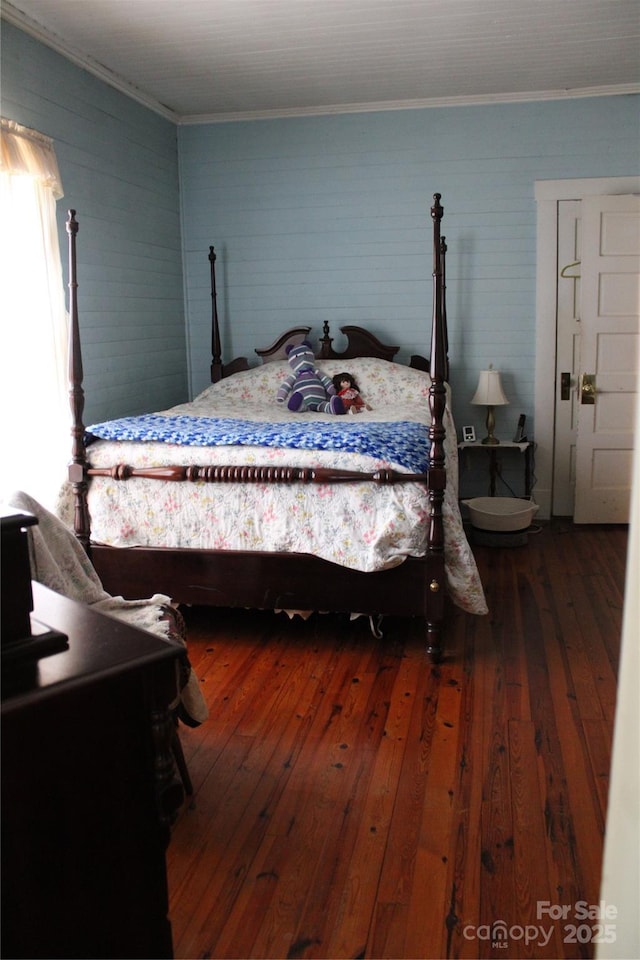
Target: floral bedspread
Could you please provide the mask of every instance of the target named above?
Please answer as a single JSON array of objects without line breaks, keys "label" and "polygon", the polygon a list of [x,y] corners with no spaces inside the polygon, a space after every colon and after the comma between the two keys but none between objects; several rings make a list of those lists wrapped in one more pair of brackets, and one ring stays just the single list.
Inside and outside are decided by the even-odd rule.
[{"label": "floral bedspread", "polygon": [[[407,557],[425,554],[428,504],[424,484],[410,482],[383,486],[371,482],[335,484],[295,484],[162,482],[154,480],[117,481],[109,478],[92,478],[89,495],[93,540],[115,546],[158,546],[249,551],[277,551],[309,553],[344,566],[367,572],[397,566]],[[369,472],[385,468],[414,472],[391,460],[348,450],[304,450],[246,445],[203,447],[153,441],[147,442],[96,440],[87,448],[91,466],[160,466],[169,464],[328,467]],[[192,402],[161,412],[163,416],[220,417],[257,422],[343,422],[344,427],[356,417],[309,413],[291,413],[274,402],[278,386],[290,370],[286,361],[278,361],[238,374],[206,389]],[[323,361],[321,367],[330,377],[346,369],[357,379],[361,394],[372,409],[356,415],[360,423],[409,421],[429,425],[428,393],[430,382],[427,374],[389,361],[368,358],[344,361]],[[447,484],[443,508],[445,528],[445,564],[449,591],[455,603],[466,611],[481,615],[488,610],[475,562],[464,532],[458,506],[456,430],[448,408],[445,415],[447,468]]]}]

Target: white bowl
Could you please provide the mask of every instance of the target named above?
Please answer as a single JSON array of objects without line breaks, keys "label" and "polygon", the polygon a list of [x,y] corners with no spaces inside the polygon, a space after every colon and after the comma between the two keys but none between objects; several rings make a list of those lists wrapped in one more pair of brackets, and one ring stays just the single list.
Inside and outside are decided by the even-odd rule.
[{"label": "white bowl", "polygon": [[468,507],[471,522],[474,527],[483,530],[506,532],[512,532],[524,530],[531,525],[532,519],[539,509],[538,505],[530,501],[517,498],[497,497],[480,497],[460,501]]}]

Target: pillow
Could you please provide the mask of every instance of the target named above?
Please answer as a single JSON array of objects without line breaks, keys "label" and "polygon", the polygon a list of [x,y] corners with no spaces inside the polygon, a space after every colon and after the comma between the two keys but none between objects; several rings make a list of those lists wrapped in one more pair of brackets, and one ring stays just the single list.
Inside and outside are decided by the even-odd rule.
[{"label": "pillow", "polygon": [[427,401],[430,384],[429,374],[404,365],[376,358],[362,358],[322,361],[319,366],[331,377],[342,372],[350,373],[354,378],[364,401],[370,405],[373,410],[383,408],[400,403],[404,404],[423,403]]},{"label": "pillow", "polygon": [[[363,399],[375,410],[402,403],[426,403],[431,380],[427,373],[396,363],[376,358],[367,357],[344,360],[318,360],[318,368],[330,377],[343,372],[349,372],[357,382]],[[274,404],[278,387],[291,371],[287,360],[271,362],[233,375],[207,388],[196,399],[196,403],[211,401],[218,405],[220,401],[232,403],[243,402],[267,402],[270,397]]]},{"label": "pillow", "polygon": [[198,404],[209,401],[218,405],[220,401],[233,403],[262,401],[264,403],[271,397],[275,405],[275,399],[278,388],[291,370],[287,360],[275,361],[240,372],[213,384],[196,397],[194,402]]}]

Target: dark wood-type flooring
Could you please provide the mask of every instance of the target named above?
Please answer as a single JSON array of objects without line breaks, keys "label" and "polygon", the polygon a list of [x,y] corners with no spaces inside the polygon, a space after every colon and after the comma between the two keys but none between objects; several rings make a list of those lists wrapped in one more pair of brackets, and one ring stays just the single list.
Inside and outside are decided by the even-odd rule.
[{"label": "dark wood-type flooring", "polygon": [[[289,621],[284,614],[187,609],[190,655],[210,705],[211,718],[198,729],[181,728],[181,738],[195,788],[194,802],[182,807],[167,854],[175,957],[180,958],[569,958],[595,955],[574,904],[598,904],[622,613],[627,535],[626,527],[579,527],[555,520],[516,548],[474,547],[491,612],[478,618],[453,609],[448,623],[446,660],[435,668],[425,655],[422,625],[417,621],[387,621],[383,640],[373,638],[366,620],[329,615]],[[536,914],[542,902],[569,907],[566,923]]]}]

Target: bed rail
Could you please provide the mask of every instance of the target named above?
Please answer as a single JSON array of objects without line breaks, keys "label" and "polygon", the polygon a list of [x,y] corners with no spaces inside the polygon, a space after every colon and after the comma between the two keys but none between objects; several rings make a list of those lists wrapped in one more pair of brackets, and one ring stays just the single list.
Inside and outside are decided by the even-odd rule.
[{"label": "bed rail", "polygon": [[89,477],[107,477],[118,481],[139,478],[178,482],[235,483],[249,483],[272,484],[276,483],[331,484],[343,482],[361,482],[368,481],[381,485],[406,482],[426,482],[427,473],[402,473],[386,468],[370,472],[323,468],[221,465],[172,465],[153,467],[135,467],[124,464],[109,467],[87,468],[86,472]]}]

